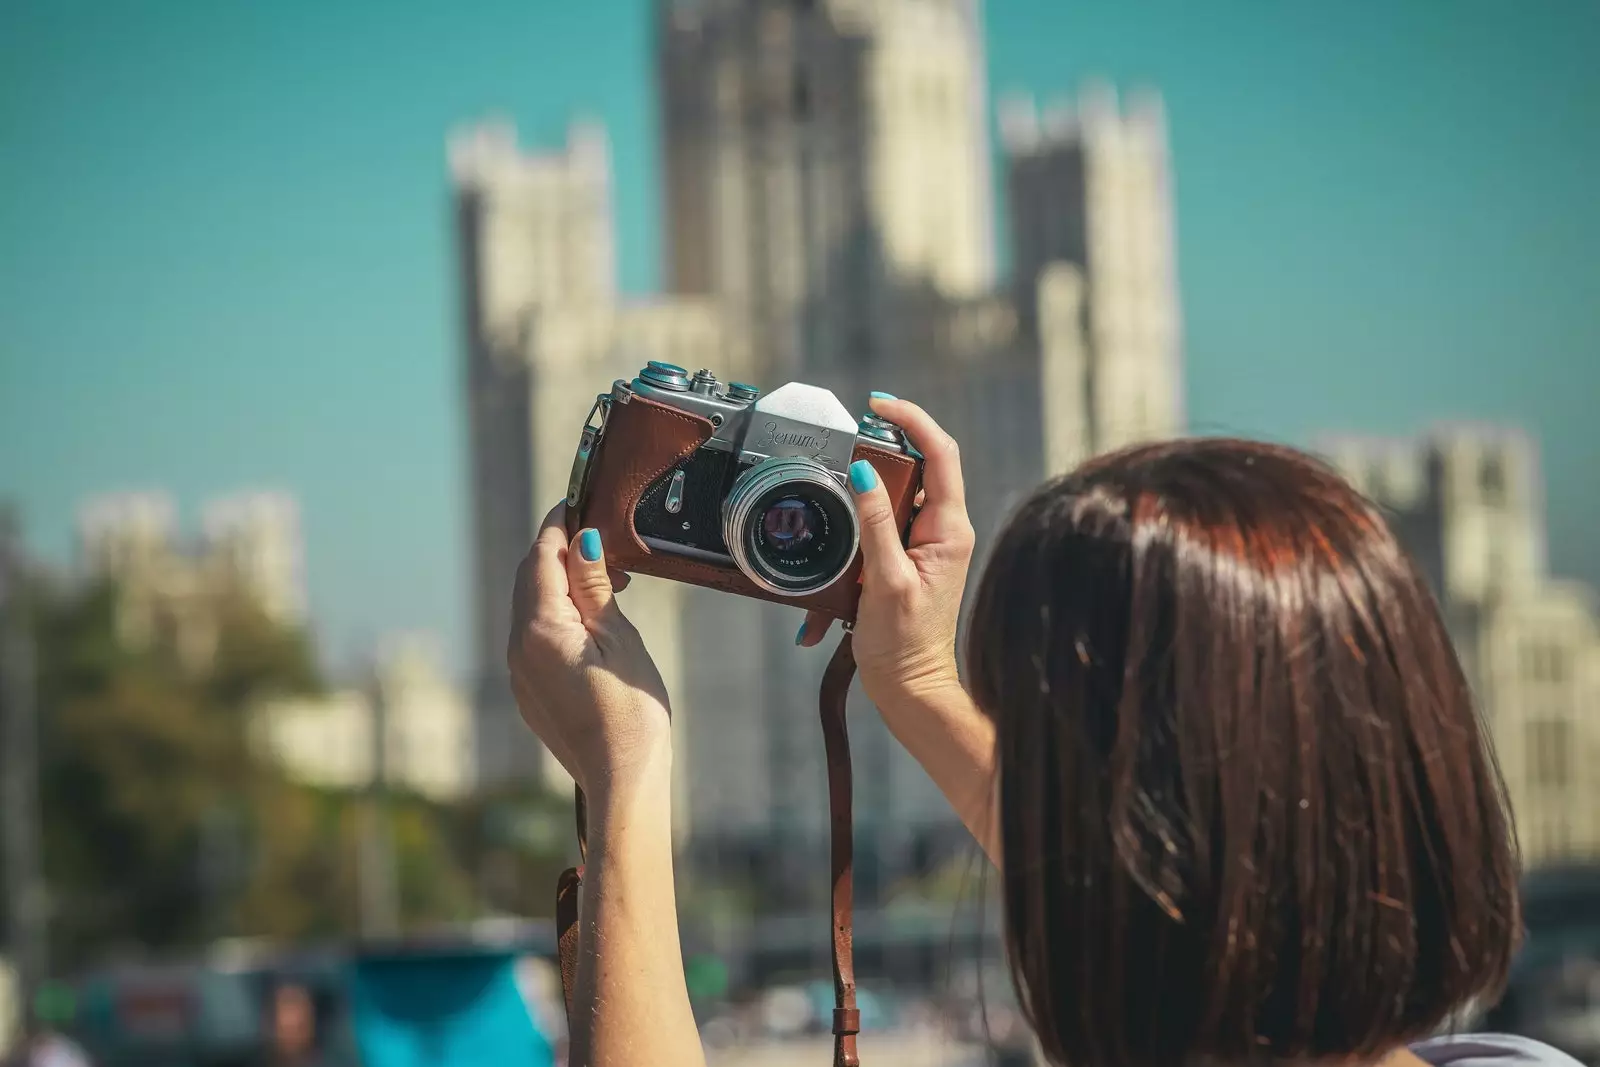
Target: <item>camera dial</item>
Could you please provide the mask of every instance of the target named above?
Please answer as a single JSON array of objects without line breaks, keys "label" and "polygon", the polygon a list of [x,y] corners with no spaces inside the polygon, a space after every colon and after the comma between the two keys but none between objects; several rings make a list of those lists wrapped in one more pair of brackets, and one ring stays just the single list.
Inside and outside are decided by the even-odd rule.
[{"label": "camera dial", "polygon": [[896,424],[870,413],[863,416],[859,422],[858,434],[885,443],[898,446],[902,440],[902,433]]},{"label": "camera dial", "polygon": [[676,365],[659,361],[650,361],[638,377],[654,386],[674,392],[684,392],[690,390],[690,380],[685,369]]}]

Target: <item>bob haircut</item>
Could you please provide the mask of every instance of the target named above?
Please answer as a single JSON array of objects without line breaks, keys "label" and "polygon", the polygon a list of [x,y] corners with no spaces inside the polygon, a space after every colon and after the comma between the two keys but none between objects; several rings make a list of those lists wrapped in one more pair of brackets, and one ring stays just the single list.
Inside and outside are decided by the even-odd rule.
[{"label": "bob haircut", "polygon": [[974,699],[996,723],[1005,928],[1018,999],[1053,1061],[1083,1067],[1185,1067],[1190,1064],[1374,1059],[1436,1029],[1473,998],[1499,996],[1518,937],[1517,854],[1500,777],[1434,598],[1375,508],[1327,466],[1288,448],[1223,438],[1144,445],[1099,458],[1036,491],[1001,532],[977,594],[966,651]]}]

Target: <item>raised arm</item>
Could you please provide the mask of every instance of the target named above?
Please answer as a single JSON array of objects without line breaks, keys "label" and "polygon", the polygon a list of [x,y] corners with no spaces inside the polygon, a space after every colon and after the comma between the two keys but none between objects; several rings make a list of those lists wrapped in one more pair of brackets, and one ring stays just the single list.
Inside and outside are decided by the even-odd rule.
[{"label": "raised arm", "polygon": [[[994,729],[987,717],[974,704],[959,681],[955,644],[960,605],[975,539],[966,508],[958,445],[916,404],[875,393],[871,401],[874,412],[901,426],[925,458],[923,505],[911,528],[908,543],[902,547],[889,501],[869,464],[857,463],[849,473],[862,529],[863,587],[853,643],[863,687],[894,735],[921,764],[991,859],[999,861],[999,836],[994,797]],[[821,641],[829,624],[825,616],[809,615],[796,641],[808,647]]]},{"label": "raised arm", "polygon": [[564,532],[564,506],[549,515],[518,576],[508,657],[513,689],[525,720],[583,789],[589,804],[589,849],[580,915],[580,954],[574,1001],[570,1063],[575,1067],[704,1067],[704,1056],[690,1006],[681,958],[673,877],[670,802],[671,751],[668,700],[662,680],[635,630],[616,606],[598,532],[585,529],[569,545]]}]

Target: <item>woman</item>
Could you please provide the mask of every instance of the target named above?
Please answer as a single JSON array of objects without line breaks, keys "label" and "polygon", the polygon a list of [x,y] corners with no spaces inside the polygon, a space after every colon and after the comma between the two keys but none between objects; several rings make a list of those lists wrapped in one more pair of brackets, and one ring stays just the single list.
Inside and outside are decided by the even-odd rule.
[{"label": "woman", "polygon": [[[851,469],[866,562],[854,645],[863,687],[895,735],[923,765],[1002,873],[1006,944],[1021,1003],[1047,1057],[1075,1067],[1165,1067],[1206,1062],[1445,1063],[1507,1056],[1564,1062],[1556,1051],[1508,1037],[1423,1041],[1466,1004],[1496,996],[1518,938],[1517,861],[1502,788],[1439,614],[1420,577],[1372,506],[1327,468],[1292,450],[1223,439],[1148,445],[1100,458],[1036,491],[998,536],[969,621],[966,687],[957,675],[956,624],[973,543],[956,444],[916,405],[874,393],[873,410],[902,426],[925,455],[925,504],[902,548],[885,494],[865,463]],[[617,609],[598,534],[586,529],[569,545],[554,511],[519,574],[509,665],[524,717],[584,789],[591,803],[587,876],[574,1063],[610,1066],[703,1063],[682,976],[672,883],[667,693],[636,632]],[[797,643],[820,642],[826,620],[808,617]]]}]

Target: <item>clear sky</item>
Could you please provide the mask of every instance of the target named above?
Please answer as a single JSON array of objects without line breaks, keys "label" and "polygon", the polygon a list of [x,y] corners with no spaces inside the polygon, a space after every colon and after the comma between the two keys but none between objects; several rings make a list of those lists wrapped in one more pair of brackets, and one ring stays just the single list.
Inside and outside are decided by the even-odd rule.
[{"label": "clear sky", "polygon": [[[613,137],[624,287],[649,292],[659,276],[651,44],[645,0],[475,0],[470,5],[397,0],[276,0],[272,2],[15,0],[0,6],[0,495],[20,502],[32,541],[52,559],[70,559],[74,508],[87,493],[156,486],[174,492],[190,522],[204,497],[251,486],[287,487],[303,502],[314,615],[332,653],[345,661],[389,629],[437,629],[459,661],[467,637],[463,438],[445,134],[452,123],[498,110],[515,118],[529,139],[553,144],[574,112],[604,119]],[[987,39],[993,89],[1059,93],[1094,75],[1165,91],[1172,126],[1190,405],[1194,427],[1306,442],[1329,430],[1405,433],[1453,416],[1518,422],[1544,445],[1555,566],[1600,582],[1600,8],[1589,0],[1375,0],[1282,4],[1259,0],[990,0]]]}]

